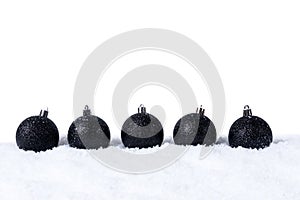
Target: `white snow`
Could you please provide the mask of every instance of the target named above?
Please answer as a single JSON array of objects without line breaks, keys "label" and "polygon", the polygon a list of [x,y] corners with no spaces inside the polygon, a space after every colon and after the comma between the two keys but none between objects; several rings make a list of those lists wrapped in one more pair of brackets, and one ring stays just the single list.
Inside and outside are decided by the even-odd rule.
[{"label": "white snow", "polygon": [[[18,149],[15,144],[0,144],[0,200],[10,199],[15,200],[49,200],[61,200],[78,199],[83,200],[128,199],[132,200],[139,199],[236,199],[300,199],[300,136],[290,136],[283,139],[278,139],[268,148],[261,150],[252,150],[240,148],[234,149],[229,147],[226,143],[226,139],[222,138],[209,155],[204,160],[199,160],[199,146],[190,148],[184,156],[172,165],[157,172],[140,175],[125,174],[106,167],[95,160],[84,150],[79,150],[63,145],[53,150],[41,153],[26,152]],[[117,146],[112,148],[121,148]]]}]

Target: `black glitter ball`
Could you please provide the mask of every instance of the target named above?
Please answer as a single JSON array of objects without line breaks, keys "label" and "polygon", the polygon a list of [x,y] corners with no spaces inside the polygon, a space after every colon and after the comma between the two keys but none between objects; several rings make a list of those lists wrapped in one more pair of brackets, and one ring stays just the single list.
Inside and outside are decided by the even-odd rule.
[{"label": "black glitter ball", "polygon": [[198,113],[198,107],[196,113],[187,114],[177,121],[173,131],[173,135],[174,143],[180,145],[211,145],[215,143],[216,139],[217,136],[215,127],[212,121],[207,117],[204,114],[205,109],[201,109],[203,108],[201,106]]},{"label": "black glitter ball", "polygon": [[100,118],[91,114],[91,112],[87,105],[85,108],[83,112],[83,116],[80,117],[75,120],[69,127],[67,139],[70,146],[73,147],[81,149],[97,149],[101,147],[104,148],[109,146],[110,140],[110,131],[108,125]]},{"label": "black glitter ball", "polygon": [[240,146],[246,148],[258,149],[267,147],[268,146],[272,143],[272,133],[271,129],[267,123],[262,119],[256,116],[252,116],[252,112],[248,105],[244,107],[243,117],[240,118],[234,122],[230,129],[228,138],[230,146],[232,147],[236,147]]},{"label": "black glitter ball", "polygon": [[146,109],[142,104],[137,111],[139,112],[129,117],[125,122],[122,127],[121,136],[122,141],[125,147],[134,148],[136,147],[141,148],[145,148],[152,147],[157,145],[161,145],[164,137],[163,128],[159,120],[154,116],[146,112]]},{"label": "black glitter ball", "polygon": [[20,124],[17,130],[16,135],[16,142],[19,148],[25,150],[31,150],[36,152],[48,150],[58,146],[59,138],[59,133],[57,128],[55,124],[48,118],[47,119],[48,114],[48,110],[43,112],[41,111],[39,116],[33,116],[26,119]]}]

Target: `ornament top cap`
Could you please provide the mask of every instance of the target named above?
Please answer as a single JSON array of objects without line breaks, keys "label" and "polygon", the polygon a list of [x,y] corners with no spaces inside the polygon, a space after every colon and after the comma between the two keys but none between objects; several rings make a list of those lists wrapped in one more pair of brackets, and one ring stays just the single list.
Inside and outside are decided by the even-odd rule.
[{"label": "ornament top cap", "polygon": [[83,112],[83,116],[86,116],[91,115],[91,110],[90,110],[88,105],[85,105]]},{"label": "ornament top cap", "polygon": [[201,115],[199,116],[204,116],[205,109],[202,108],[202,104],[199,109],[197,106],[196,113],[199,113]]},{"label": "ornament top cap", "polygon": [[244,106],[243,115],[245,117],[251,117],[252,115],[252,111],[249,106],[250,105],[246,105]]},{"label": "ornament top cap", "polygon": [[138,113],[146,113],[146,106],[145,108],[143,104],[139,104],[141,105],[138,107]]},{"label": "ornament top cap", "polygon": [[41,110],[39,115],[40,117],[44,117],[47,118],[48,114],[48,106],[46,110]]}]

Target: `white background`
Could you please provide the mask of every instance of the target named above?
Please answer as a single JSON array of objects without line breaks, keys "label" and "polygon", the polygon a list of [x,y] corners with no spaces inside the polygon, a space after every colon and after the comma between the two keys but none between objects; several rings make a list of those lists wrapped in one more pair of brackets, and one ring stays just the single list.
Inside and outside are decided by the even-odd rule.
[{"label": "white background", "polygon": [[[76,78],[82,64],[90,53],[100,44],[111,37],[123,32],[141,28],[162,28],[172,30],[183,34],[195,41],[206,51],[216,65],[224,85],[226,97],[226,119],[220,134],[226,136],[232,122],[242,115],[243,106],[248,103],[252,108],[253,114],[263,117],[270,124],[274,135],[279,137],[283,134],[299,134],[298,128],[300,108],[299,79],[300,28],[299,23],[300,15],[298,1],[292,1],[167,1],[155,0],[149,1],[109,1],[104,2],[98,1],[0,1],[0,76],[1,106],[0,123],[1,127],[0,142],[14,142],[16,129],[21,121],[30,116],[38,114],[40,109],[49,107],[49,116],[57,125],[61,135],[65,135],[73,118],[73,92]],[[133,114],[140,102],[149,107],[159,104],[166,107],[166,117],[169,127],[173,126],[181,115],[175,100],[169,92],[161,88],[141,88],[129,102],[129,113]],[[175,70],[180,71],[179,61],[174,58],[149,53],[123,60],[124,69],[143,63],[166,63]],[[190,75],[182,73],[188,81],[195,84],[199,81],[198,102],[207,108],[207,115],[211,117],[212,111],[208,94],[201,77],[195,78],[191,71]],[[103,118],[109,125],[114,135],[119,135],[118,128],[114,123],[111,113],[111,104],[105,106],[95,103],[95,113]],[[112,76],[104,86],[112,85],[124,75],[124,70],[119,72],[117,63],[106,76]],[[106,87],[101,93],[108,94],[113,88]],[[151,91],[159,91],[159,97],[151,96]],[[97,92],[94,99],[102,99]],[[170,127],[166,133],[170,135]],[[100,81],[98,89],[102,86]],[[173,107],[174,113],[170,113]]]}]

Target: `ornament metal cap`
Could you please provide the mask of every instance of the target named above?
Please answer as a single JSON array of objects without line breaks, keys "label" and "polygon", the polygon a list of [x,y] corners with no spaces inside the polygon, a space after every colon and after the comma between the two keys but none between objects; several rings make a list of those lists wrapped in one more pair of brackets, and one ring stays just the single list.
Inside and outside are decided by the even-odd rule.
[{"label": "ornament metal cap", "polygon": [[143,104],[139,104],[141,105],[138,107],[138,113],[146,113],[146,106],[145,108]]},{"label": "ornament metal cap", "polygon": [[249,106],[250,105],[246,105],[244,106],[243,115],[245,117],[251,117],[252,115],[252,111]]},{"label": "ornament metal cap", "polygon": [[39,115],[40,117],[44,117],[47,118],[48,114],[48,106],[46,110],[41,110]]},{"label": "ornament metal cap", "polygon": [[199,113],[202,118],[204,115],[205,109],[202,108],[202,104],[199,109],[197,106],[196,113]]},{"label": "ornament metal cap", "polygon": [[88,105],[85,105],[83,112],[83,116],[86,116],[91,115],[91,110],[90,110]]}]

